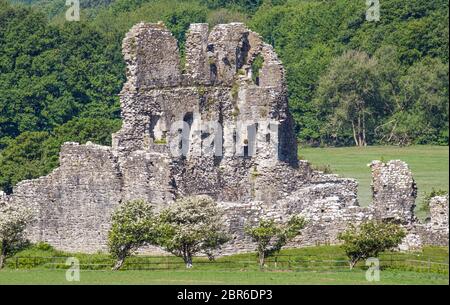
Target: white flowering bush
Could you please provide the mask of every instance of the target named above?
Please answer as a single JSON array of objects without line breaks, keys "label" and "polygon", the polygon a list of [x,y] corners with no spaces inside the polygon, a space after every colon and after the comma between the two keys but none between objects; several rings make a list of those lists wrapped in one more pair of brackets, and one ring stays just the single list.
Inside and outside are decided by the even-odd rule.
[{"label": "white flowering bush", "polygon": [[6,258],[16,249],[25,242],[24,232],[27,225],[32,220],[32,214],[31,210],[25,207],[19,206],[18,206],[8,202],[4,203],[0,203],[0,269],[3,268]]},{"label": "white flowering bush", "polygon": [[194,196],[180,199],[168,208],[162,211],[159,216],[158,225],[157,244],[169,252],[179,257],[183,258],[187,268],[192,268],[192,257],[198,253],[205,253],[210,259],[214,259],[212,252],[230,239],[223,229],[225,227],[222,220],[223,213],[212,199],[207,196]]},{"label": "white flowering bush", "polygon": [[123,203],[114,213],[112,217],[112,225],[108,237],[108,246],[110,254],[116,259],[116,263],[112,270],[117,270],[122,267],[127,257],[131,256],[136,251],[141,247],[147,244],[154,244],[155,236],[156,232],[155,227],[155,223],[156,219],[153,213],[152,206],[144,201],[140,200]]}]

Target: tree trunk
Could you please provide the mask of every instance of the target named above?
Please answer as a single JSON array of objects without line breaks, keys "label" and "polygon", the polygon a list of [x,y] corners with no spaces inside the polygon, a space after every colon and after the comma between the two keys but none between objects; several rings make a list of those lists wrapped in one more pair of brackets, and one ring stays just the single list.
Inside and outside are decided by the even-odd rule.
[{"label": "tree trunk", "polygon": [[260,269],[262,270],[264,268],[265,262],[265,256],[263,251],[262,251],[260,252],[259,253],[259,261]]},{"label": "tree trunk", "polygon": [[186,264],[186,269],[191,269],[193,266],[192,259],[192,255],[191,255],[188,253],[186,253],[183,258],[184,260],[185,266]]},{"label": "tree trunk", "polygon": [[186,263],[186,267],[187,269],[191,269],[193,267],[192,258],[190,255],[188,255]]},{"label": "tree trunk", "polygon": [[363,110],[362,119],[362,126],[363,126],[362,128],[363,146],[367,146],[366,134],[366,130],[365,115],[364,111]]},{"label": "tree trunk", "polygon": [[358,143],[356,132],[355,125],[353,121],[352,122],[352,126],[353,136],[355,143],[356,146],[359,146]]},{"label": "tree trunk", "polygon": [[358,137],[358,146],[361,147],[363,146],[363,137],[362,124],[361,115],[358,115],[357,133]]},{"label": "tree trunk", "polygon": [[7,246],[5,241],[2,241],[0,257],[0,270],[3,269],[6,258],[7,250]]},{"label": "tree trunk", "polygon": [[350,270],[353,270],[354,266],[355,267],[359,260],[359,257],[353,257],[355,258],[351,258],[350,263]]},{"label": "tree trunk", "polygon": [[186,269],[191,269],[193,267],[192,260],[192,255],[188,249],[188,247],[187,246],[183,246],[183,259],[186,266]]},{"label": "tree trunk", "polygon": [[116,263],[112,269],[113,271],[117,271],[118,270],[123,266],[125,259],[126,258],[119,258],[116,262]]}]

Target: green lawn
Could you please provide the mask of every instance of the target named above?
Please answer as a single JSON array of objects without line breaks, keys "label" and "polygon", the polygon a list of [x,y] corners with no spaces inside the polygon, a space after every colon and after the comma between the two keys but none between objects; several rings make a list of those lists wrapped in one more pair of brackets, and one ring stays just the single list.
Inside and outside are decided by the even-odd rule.
[{"label": "green lawn", "polygon": [[396,271],[388,270],[380,272],[380,282],[368,282],[365,277],[364,270],[332,272],[290,271],[283,272],[237,271],[180,271],[176,270],[170,271],[121,271],[117,272],[105,271],[80,271],[80,282],[66,282],[65,271],[61,270],[21,270],[17,271],[5,270],[0,272],[0,284],[81,284],[153,284],[174,285],[207,284],[212,285],[235,284],[272,284],[276,285],[291,284],[437,284],[448,285],[448,275],[429,273],[420,273],[405,271]]},{"label": "green lawn", "polygon": [[418,205],[425,192],[430,192],[433,188],[438,189],[449,190],[449,148],[440,146],[415,146],[407,147],[385,146],[373,146],[362,148],[353,147],[337,148],[299,148],[299,156],[303,159],[310,161],[314,165],[330,165],[332,171],[345,177],[358,179],[359,185],[359,197],[361,205],[368,205],[371,201],[371,177],[370,168],[366,166],[373,160],[383,160],[385,161],[397,159],[407,162],[412,170],[418,186],[419,196]]},{"label": "green lawn", "polygon": [[173,256],[153,256],[149,257],[137,256],[127,259],[124,268],[134,269],[138,268],[154,270],[127,270],[116,272],[110,272],[113,262],[107,254],[70,254],[49,249],[40,251],[35,246],[18,253],[7,260],[6,269],[0,271],[0,284],[74,284],[65,280],[66,258],[72,256],[79,259],[81,268],[81,284],[448,284],[448,247],[426,247],[419,252],[400,253],[396,252],[388,252],[380,254],[381,281],[377,283],[366,282],[365,274],[366,266],[362,261],[353,271],[349,270],[346,256],[340,246],[324,246],[282,250],[280,254],[267,260],[266,271],[259,271],[256,253],[249,253],[217,258],[213,263],[205,258],[195,258],[193,270],[186,270],[181,259]]}]

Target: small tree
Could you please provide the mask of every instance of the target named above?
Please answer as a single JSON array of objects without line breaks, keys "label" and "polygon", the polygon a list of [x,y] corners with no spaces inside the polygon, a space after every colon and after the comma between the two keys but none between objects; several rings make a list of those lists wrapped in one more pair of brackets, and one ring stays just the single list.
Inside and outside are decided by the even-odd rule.
[{"label": "small tree", "polygon": [[25,239],[24,232],[28,223],[32,220],[32,214],[30,209],[7,202],[8,203],[0,203],[0,270],[4,267],[5,260],[13,251],[25,243]]},{"label": "small tree", "polygon": [[350,269],[353,269],[356,264],[361,260],[371,257],[378,257],[379,253],[393,248],[399,245],[406,235],[406,234],[402,227],[393,223],[381,223],[373,221],[364,223],[359,227],[352,225],[344,232],[340,234],[338,238],[343,241],[343,248],[349,258]]},{"label": "small tree", "polygon": [[133,254],[134,251],[146,244],[150,244],[154,243],[155,237],[155,217],[151,206],[143,201],[140,200],[127,202],[119,207],[114,213],[112,217],[112,225],[108,237],[108,246],[110,254],[117,260],[113,270],[119,270],[123,265],[126,258]]},{"label": "small tree", "polygon": [[192,257],[197,253],[202,252],[208,255],[209,259],[213,259],[213,251],[229,240],[228,236],[223,230],[222,213],[215,202],[209,196],[195,196],[182,199],[177,201],[170,207],[160,213],[159,220],[157,244],[169,252],[179,257],[183,258],[187,268],[192,268]]},{"label": "small tree", "polygon": [[301,230],[306,226],[306,222],[301,216],[293,216],[285,225],[277,225],[274,220],[261,220],[257,227],[251,227],[249,226],[245,228],[245,232],[257,243],[257,250],[259,257],[259,263],[261,268],[264,268],[266,258],[272,256],[280,251],[282,247],[286,245],[292,239],[301,234]]}]

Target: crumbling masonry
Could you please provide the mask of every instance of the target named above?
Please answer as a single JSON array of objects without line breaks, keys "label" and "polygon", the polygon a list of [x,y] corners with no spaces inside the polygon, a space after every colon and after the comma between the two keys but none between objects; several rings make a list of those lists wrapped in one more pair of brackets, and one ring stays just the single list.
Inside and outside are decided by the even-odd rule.
[{"label": "crumbling masonry", "polygon": [[[65,143],[60,152],[60,166],[47,176],[19,183],[10,196],[0,195],[0,201],[12,200],[16,204],[32,206],[36,212],[36,220],[27,230],[31,241],[44,241],[59,249],[74,252],[88,252],[105,251],[111,214],[121,202],[136,199],[144,199],[160,210],[181,196],[204,194],[211,196],[225,209],[226,225],[234,238],[220,252],[226,254],[254,250],[254,246],[244,234],[244,226],[256,222],[263,217],[282,221],[294,214],[304,215],[309,222],[302,235],[289,246],[297,246],[337,243],[337,235],[351,223],[356,224],[369,219],[391,219],[403,224],[409,233],[402,247],[411,249],[427,244],[448,245],[448,197],[436,199],[432,204],[432,218],[429,224],[419,224],[414,215],[416,187],[408,166],[400,161],[374,162],[370,165],[373,173],[373,204],[369,207],[359,207],[357,200],[357,181],[314,171],[307,161],[298,161],[292,116],[289,112],[284,68],[271,46],[263,42],[260,36],[239,23],[215,26],[210,33],[207,24],[192,24],[187,35],[185,69],[181,67],[177,42],[163,24],[150,24],[140,23],[133,27],[123,40],[123,52],[127,67],[127,81],[120,95],[123,121],[123,128],[113,136],[113,147],[88,144]],[[183,122],[189,126],[186,155],[173,155],[170,144],[181,132],[172,128],[177,122]],[[213,125],[206,131],[202,122],[216,122],[224,127],[220,134]],[[262,69],[254,71],[254,62],[258,57],[263,59]],[[220,150],[219,154],[206,153],[213,147]],[[247,122],[244,128],[238,128],[238,122]],[[256,137],[250,139],[251,130],[256,131]],[[215,146],[221,141],[223,146]]]}]

